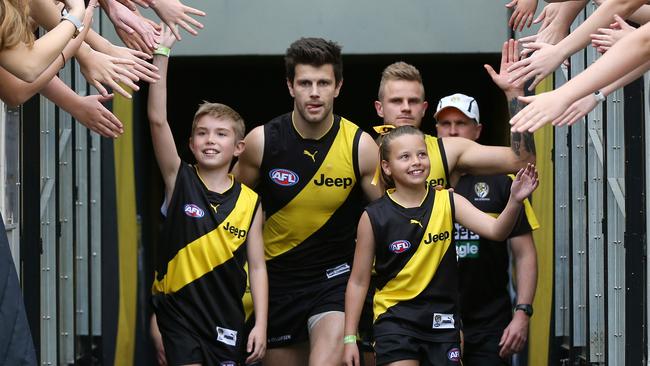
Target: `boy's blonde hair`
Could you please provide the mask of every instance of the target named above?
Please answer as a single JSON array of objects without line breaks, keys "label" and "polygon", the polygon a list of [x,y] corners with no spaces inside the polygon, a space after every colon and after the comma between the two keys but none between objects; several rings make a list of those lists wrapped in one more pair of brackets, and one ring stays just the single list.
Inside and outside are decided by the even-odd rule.
[{"label": "boy's blonde hair", "polygon": [[[384,89],[386,82],[395,80],[414,81],[423,84],[421,75],[418,69],[411,65],[407,63],[400,61],[401,62],[396,62],[388,66],[383,70],[378,93],[378,99],[381,101],[383,97]],[[423,100],[424,98],[424,86],[423,89]]]},{"label": "boy's blonde hair", "polygon": [[191,135],[193,136],[199,119],[204,116],[208,115],[216,119],[226,119],[232,121],[232,124],[237,140],[243,140],[245,136],[245,123],[242,117],[233,109],[225,104],[217,103],[212,103],[204,101],[199,107],[194,116],[192,126]]},{"label": "boy's blonde hair", "polygon": [[30,48],[34,42],[34,36],[32,28],[33,24],[29,16],[29,8],[27,0],[0,0],[0,50],[14,47],[19,43],[24,43]]}]

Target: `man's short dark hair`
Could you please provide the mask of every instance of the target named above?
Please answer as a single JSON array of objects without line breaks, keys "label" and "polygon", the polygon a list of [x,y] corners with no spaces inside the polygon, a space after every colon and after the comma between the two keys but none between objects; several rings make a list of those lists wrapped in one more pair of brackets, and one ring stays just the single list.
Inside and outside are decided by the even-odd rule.
[{"label": "man's short dark hair", "polygon": [[295,75],[295,67],[299,64],[304,64],[319,67],[328,64],[332,64],[335,76],[335,80],[337,84],[342,80],[342,70],[341,47],[335,42],[325,40],[321,38],[302,38],[292,43],[287,50],[285,56],[286,75],[289,81],[293,83]]}]

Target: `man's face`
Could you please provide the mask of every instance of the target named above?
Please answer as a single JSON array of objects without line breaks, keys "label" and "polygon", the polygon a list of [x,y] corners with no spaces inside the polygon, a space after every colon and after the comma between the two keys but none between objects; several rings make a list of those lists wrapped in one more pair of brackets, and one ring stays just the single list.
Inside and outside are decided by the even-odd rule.
[{"label": "man's face", "polygon": [[422,120],[425,114],[428,104],[424,99],[424,89],[422,84],[416,81],[396,80],[389,80],[384,85],[382,100],[375,102],[375,106],[378,116],[383,118],[384,124],[388,124],[397,127],[408,125],[420,128]]},{"label": "man's face", "polygon": [[438,137],[461,137],[476,141],[479,137],[481,132],[482,126],[472,119],[468,117],[456,108],[450,107],[445,109],[444,109],[438,113],[436,127]]},{"label": "man's face", "polygon": [[334,99],[338,96],[342,83],[336,84],[333,65],[327,64],[317,67],[311,65],[299,64],[295,68],[295,76],[292,84],[288,79],[287,84],[291,95],[294,99],[294,108],[303,120],[309,123],[320,123],[330,116],[332,112]]}]

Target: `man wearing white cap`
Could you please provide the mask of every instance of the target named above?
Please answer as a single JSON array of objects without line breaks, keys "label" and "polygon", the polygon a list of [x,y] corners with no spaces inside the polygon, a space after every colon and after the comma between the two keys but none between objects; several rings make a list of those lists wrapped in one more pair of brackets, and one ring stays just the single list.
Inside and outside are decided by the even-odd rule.
[{"label": "man wearing white cap", "polygon": [[[529,319],[533,312],[532,305],[536,284],[536,252],[531,232],[540,226],[527,200],[520,217],[509,238],[510,246],[515,262],[517,299],[514,313],[508,290],[509,275],[508,270],[510,259],[506,242],[495,242],[487,240],[455,223],[455,238],[460,274],[460,304],[464,338],[464,362],[469,365],[487,366],[508,365],[510,355],[520,351],[526,343]],[[441,99],[435,112],[437,134],[439,138],[460,137],[474,141],[479,138],[482,128],[478,105],[474,98],[461,94],[454,94]],[[483,176],[466,174],[453,178],[455,192],[462,195],[483,212],[496,216],[504,209],[510,193],[511,179],[504,175]]]}]

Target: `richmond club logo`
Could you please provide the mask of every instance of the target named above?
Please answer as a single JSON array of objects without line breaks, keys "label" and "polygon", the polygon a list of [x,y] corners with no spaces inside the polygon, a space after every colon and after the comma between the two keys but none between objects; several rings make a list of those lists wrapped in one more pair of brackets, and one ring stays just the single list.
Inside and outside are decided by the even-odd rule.
[{"label": "richmond club logo", "polygon": [[406,251],[411,248],[411,244],[409,241],[405,240],[397,240],[399,241],[395,241],[389,245],[389,250],[394,253],[397,254],[402,253]]},{"label": "richmond club logo", "polygon": [[272,181],[279,185],[284,186],[292,186],[298,183],[299,179],[298,175],[292,171],[287,169],[278,168],[270,171],[269,175]]},{"label": "richmond club logo", "polygon": [[474,189],[475,192],[477,197],[482,198],[486,198],[489,193],[489,187],[487,183],[483,182],[479,182],[475,184]]},{"label": "richmond club logo", "polygon": [[201,208],[194,204],[186,204],[184,207],[184,211],[187,216],[195,218],[199,218],[203,217],[205,213],[204,212]]}]

